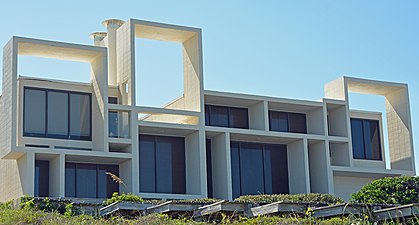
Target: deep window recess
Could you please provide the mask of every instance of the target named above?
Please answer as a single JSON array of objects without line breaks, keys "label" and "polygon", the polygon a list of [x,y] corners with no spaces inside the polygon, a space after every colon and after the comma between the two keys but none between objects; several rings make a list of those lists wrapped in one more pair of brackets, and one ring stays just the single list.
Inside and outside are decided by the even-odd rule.
[{"label": "deep window recess", "polygon": [[108,103],[113,104],[118,104],[118,98],[116,97],[108,97]]},{"label": "deep window recess", "polygon": [[106,172],[109,172],[118,176],[119,176],[119,165],[100,165],[96,164],[74,163],[65,163],[65,197],[88,198],[107,198],[111,197],[114,192],[119,192],[119,185],[112,180],[111,176],[107,175]]},{"label": "deep window recess", "polygon": [[161,193],[186,194],[186,188],[185,153],[185,139],[181,137],[155,136],[151,135],[139,135],[140,143],[139,149],[140,171],[140,192],[151,193]]},{"label": "deep window recess", "polygon": [[91,94],[48,89],[44,89],[25,87],[24,90],[24,112],[23,135],[30,137],[42,137],[62,139],[83,140],[91,141]]},{"label": "deep window recess", "polygon": [[49,161],[45,160],[35,160],[35,185],[34,196],[37,197],[48,197],[49,195]]},{"label": "deep window recess", "polygon": [[[109,137],[115,137],[115,138],[119,137],[118,126],[118,112],[116,111],[109,111],[108,115],[109,133]],[[113,104],[118,104],[118,98],[116,97],[108,97],[108,103]]]},{"label": "deep window recess", "polygon": [[114,111],[109,111],[108,114],[109,133],[109,137],[113,137],[115,138],[119,137],[119,133],[118,124],[119,124],[118,120],[118,112]]},{"label": "deep window recess", "polygon": [[306,122],[306,114],[302,113],[281,112],[279,111],[269,111],[269,122],[270,130],[273,131],[285,132],[298,133],[307,133]]},{"label": "deep window recess", "polygon": [[243,195],[266,194],[289,194],[288,179],[287,150],[286,145],[278,144],[267,144],[240,142],[231,142],[231,157],[232,177],[233,197],[235,198]]},{"label": "deep window recess", "polygon": [[379,160],[382,160],[381,147],[380,133],[379,128],[379,121],[375,120],[359,119],[351,118],[351,130],[352,138],[353,158],[356,159]]},{"label": "deep window recess", "polygon": [[208,126],[216,126],[221,127],[238,128],[249,129],[248,108],[229,107],[225,106],[205,105],[205,124]]},{"label": "deep window recess", "polygon": [[207,176],[207,194],[209,198],[212,198],[213,196],[213,192],[212,173],[212,156],[211,143],[211,139],[206,139],[206,158]]}]

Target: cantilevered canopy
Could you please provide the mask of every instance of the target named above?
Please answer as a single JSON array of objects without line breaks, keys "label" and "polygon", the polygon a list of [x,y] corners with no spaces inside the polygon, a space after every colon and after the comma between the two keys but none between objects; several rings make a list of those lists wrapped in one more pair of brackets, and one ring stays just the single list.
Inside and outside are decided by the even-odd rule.
[{"label": "cantilevered canopy", "polygon": [[87,62],[91,62],[99,56],[103,56],[106,52],[106,48],[101,47],[84,45],[59,42],[20,37],[12,37],[16,42],[18,46],[18,55],[24,55],[41,57],[65,60]]},{"label": "cantilevered canopy", "polygon": [[196,33],[200,32],[200,29],[188,27],[173,25],[158,23],[139,20],[131,20],[132,23],[135,24],[135,34],[136,38],[143,38],[155,40],[174,42],[182,43],[194,36]]}]

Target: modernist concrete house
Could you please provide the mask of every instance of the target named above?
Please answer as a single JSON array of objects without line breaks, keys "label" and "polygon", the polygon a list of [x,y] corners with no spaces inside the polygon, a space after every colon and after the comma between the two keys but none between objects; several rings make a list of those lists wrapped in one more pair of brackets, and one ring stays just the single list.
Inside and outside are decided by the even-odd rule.
[{"label": "modernist concrete house", "polygon": [[[182,199],[212,197],[231,200],[241,195],[265,193],[330,193],[347,199],[365,184],[379,177],[415,175],[414,154],[408,88],[406,84],[361,79],[349,77],[341,77],[325,85],[325,99],[310,101],[220,92],[204,90],[201,29],[131,19],[126,21],[112,19],[104,22],[108,32],[93,33],[94,45],[90,46],[20,37],[12,37],[3,50],[3,89],[0,102],[0,202],[25,195],[89,199],[103,199],[115,192],[131,192],[146,198]],[[136,106],[135,74],[135,38],[144,38],[179,43],[183,50],[184,80],[184,94],[161,108]],[[17,73],[19,55],[25,55],[86,62],[91,64],[90,83],[82,83],[22,76]],[[348,92],[385,95],[387,121],[382,121],[382,113],[351,110],[348,104]],[[110,172],[122,178],[124,184],[115,184],[105,172]],[[389,158],[385,155],[384,142],[387,138],[389,145]],[[387,123],[388,137],[383,136],[383,122]]]}]

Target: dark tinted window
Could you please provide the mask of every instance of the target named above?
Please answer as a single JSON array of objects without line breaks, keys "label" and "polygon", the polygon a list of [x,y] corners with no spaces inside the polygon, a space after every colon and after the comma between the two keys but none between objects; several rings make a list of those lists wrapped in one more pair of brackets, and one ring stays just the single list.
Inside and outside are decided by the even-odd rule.
[{"label": "dark tinted window", "polygon": [[266,188],[265,191],[267,194],[280,193],[289,193],[288,176],[287,151],[286,145],[270,144],[264,144],[265,166],[265,180],[266,186],[264,187],[269,187],[268,183],[272,185],[272,189],[270,192],[268,188]]},{"label": "dark tinted window", "polygon": [[356,119],[351,119],[351,126],[352,142],[353,154],[353,158],[358,159],[365,159],[365,154],[364,139],[363,128],[363,124],[362,120]]},{"label": "dark tinted window", "polygon": [[152,136],[153,135],[140,135],[140,145],[139,149],[140,155],[140,192],[161,193],[169,193],[182,194],[186,193],[185,162],[185,149],[184,138],[180,137]]},{"label": "dark tinted window", "polygon": [[288,171],[286,145],[249,143],[241,142],[231,142],[231,159],[232,177],[233,197],[237,197],[242,195],[261,194],[263,193],[270,194],[289,193],[288,182]]},{"label": "dark tinted window", "polygon": [[351,130],[352,138],[353,158],[355,159],[382,160],[381,151],[381,145],[379,127],[379,121],[376,120],[358,119],[351,118]]},{"label": "dark tinted window", "polygon": [[206,158],[207,176],[207,194],[209,198],[211,198],[213,197],[213,193],[212,174],[212,160],[211,143],[211,139],[206,139]]},{"label": "dark tinted window", "polygon": [[270,130],[273,131],[285,132],[300,133],[307,133],[306,122],[306,114],[302,113],[281,112],[277,111],[269,111],[269,118]]},{"label": "dark tinted window", "polygon": [[225,127],[229,127],[229,122],[228,107],[216,106],[208,106],[209,108],[209,122],[211,122],[207,125],[214,126]]},{"label": "dark tinted window", "polygon": [[270,129],[271,131],[288,132],[288,113],[283,112],[269,111],[269,115]]},{"label": "dark tinted window", "polygon": [[261,144],[247,143],[242,143],[240,147],[240,162],[241,168],[240,166],[241,180],[241,195],[256,194],[261,193],[265,193],[264,186],[264,176],[263,172],[264,170],[263,166],[264,164],[262,146]]},{"label": "dark tinted window", "polygon": [[68,93],[52,91],[48,91],[48,105],[47,109],[48,113],[48,121],[47,123],[48,137],[55,138],[68,138]]},{"label": "dark tinted window", "polygon": [[107,171],[118,176],[119,174],[119,165],[102,165],[79,163],[66,163],[65,170],[65,197],[90,198],[107,198],[111,197],[112,193],[119,191],[119,185],[112,180],[111,176],[106,174]]},{"label": "dark tinted window", "polygon": [[305,114],[297,113],[288,113],[289,123],[289,132],[298,133],[306,133],[306,116]]},{"label": "dark tinted window", "polygon": [[97,176],[96,165],[88,164],[77,164],[76,185],[76,189],[77,197],[82,198],[95,198],[97,197],[96,192],[96,187],[97,189],[96,182]]},{"label": "dark tinted window", "polygon": [[86,93],[78,93],[66,91],[61,91],[46,89],[41,89],[25,87],[24,92],[24,122],[23,126],[24,132],[24,136],[37,137],[43,137],[63,139],[91,140],[91,95]]},{"label": "dark tinted window", "polygon": [[116,165],[98,165],[97,177],[98,181],[97,192],[98,198],[107,198],[110,196],[112,196],[113,192],[117,192],[119,188],[119,184],[112,180],[112,178],[110,175],[106,174],[108,172],[116,175],[119,174],[119,167]]},{"label": "dark tinted window", "polygon": [[43,90],[31,89],[25,88],[24,93],[24,136],[28,136],[41,137],[45,136],[46,130],[46,92]]},{"label": "dark tinted window", "polygon": [[35,185],[34,196],[37,197],[48,197],[49,195],[49,161],[40,160],[36,160],[35,163]]},{"label": "dark tinted window", "polygon": [[140,162],[140,188],[141,192],[156,192],[155,183],[155,137],[147,135],[140,135],[140,147],[139,145],[140,150],[139,152],[140,154],[139,158]]},{"label": "dark tinted window", "polygon": [[70,135],[72,139],[87,140],[91,139],[90,135],[91,131],[91,100],[90,95],[75,94],[71,93],[70,96]]},{"label": "dark tinted window", "polygon": [[76,197],[76,187],[75,189],[76,181],[76,164],[74,163],[66,163],[65,166],[65,196],[68,197]]},{"label": "dark tinted window", "polygon": [[229,110],[229,127],[236,128],[240,128],[247,129],[249,128],[248,119],[248,109],[246,108],[242,108],[230,107]]},{"label": "dark tinted window", "polygon": [[231,107],[221,106],[209,105],[205,105],[205,121],[207,126],[214,126],[223,127],[238,128],[249,129],[248,114],[248,109],[246,108]]},{"label": "dark tinted window", "polygon": [[118,98],[116,97],[108,97],[108,103],[113,104],[118,104]]},{"label": "dark tinted window", "polygon": [[109,137],[119,137],[118,126],[118,112],[113,111],[109,111],[108,115],[109,125],[108,130],[109,128]]},{"label": "dark tinted window", "polygon": [[240,196],[241,194],[241,179],[240,166],[239,147],[239,143],[235,142],[232,142],[231,145],[231,165],[232,177],[232,181],[233,197],[235,198]]}]

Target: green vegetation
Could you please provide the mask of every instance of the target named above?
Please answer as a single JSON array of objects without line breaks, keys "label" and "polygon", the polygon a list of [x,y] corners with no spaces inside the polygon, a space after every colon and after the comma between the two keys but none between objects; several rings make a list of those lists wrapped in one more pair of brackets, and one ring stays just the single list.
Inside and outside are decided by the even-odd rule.
[{"label": "green vegetation", "polygon": [[403,176],[405,177],[389,177],[376,180],[365,186],[358,192],[352,195],[352,201],[356,203],[368,203],[391,204],[402,204],[419,203],[419,177]]},{"label": "green vegetation", "polygon": [[334,205],[346,202],[344,200],[333,195],[327,194],[311,193],[309,194],[297,194],[289,195],[285,194],[263,195],[256,195],[242,196],[234,200],[237,202],[246,203],[270,203],[279,201],[290,202],[297,202],[295,203],[301,202],[320,203],[328,205]]},{"label": "green vegetation", "polygon": [[[354,224],[364,225],[375,224],[368,220],[368,215],[363,218],[358,218],[352,215],[327,219],[319,219],[313,218],[309,208],[305,215],[279,213],[275,215],[265,216],[261,216],[254,218],[248,218],[239,215],[219,213],[209,217],[203,217],[194,221],[189,214],[178,214],[174,215],[158,214],[153,214],[145,216],[134,216],[125,217],[123,216],[101,217],[86,215],[83,207],[90,207],[87,205],[82,205],[73,203],[67,200],[52,201],[48,198],[42,199],[38,199],[30,197],[23,197],[19,206],[14,208],[12,201],[5,203],[0,203],[0,224],[103,224],[108,225],[119,224],[123,225],[146,224],[192,225],[207,224],[242,224],[249,225],[268,224],[325,225]],[[358,193],[354,195],[358,203],[368,202],[382,203],[382,196],[387,196],[387,198],[392,198],[391,203],[398,203],[405,204],[418,200],[417,192],[413,193],[411,190],[418,190],[418,178],[405,177],[400,179],[394,178],[387,178],[376,181],[366,186]],[[236,199],[235,202],[255,204],[262,203],[269,203],[279,201],[300,203],[305,202],[313,204],[319,204],[333,205],[345,202],[341,199],[329,194],[306,194],[286,195],[282,194],[280,195],[267,195],[245,196]],[[114,193],[112,197],[103,203],[108,205],[118,201],[140,202],[157,204],[163,202],[162,200],[144,200],[140,197],[132,194],[120,194]],[[179,200],[174,200],[175,203],[187,203],[208,204],[216,202],[221,200],[204,198],[205,199]],[[405,221],[385,222],[381,224],[385,225],[406,224],[419,224],[419,218],[412,218]],[[375,199],[370,198],[366,199],[373,190],[381,191],[370,195]],[[399,192],[398,194],[390,192]]]},{"label": "green vegetation", "polygon": [[131,193],[125,194],[120,194],[120,195],[116,192],[114,192],[111,198],[104,201],[104,205],[109,205],[118,201],[119,202],[123,201],[132,202],[138,202],[140,203],[145,201],[142,198]]}]

